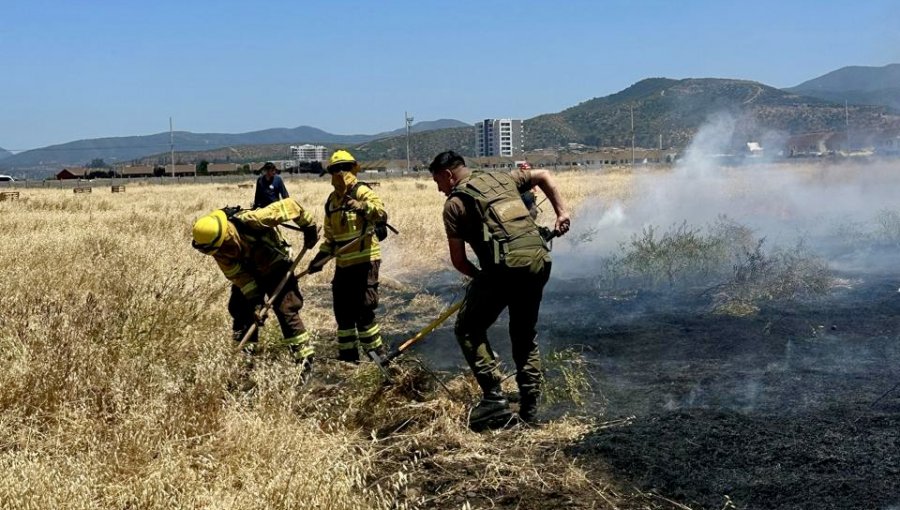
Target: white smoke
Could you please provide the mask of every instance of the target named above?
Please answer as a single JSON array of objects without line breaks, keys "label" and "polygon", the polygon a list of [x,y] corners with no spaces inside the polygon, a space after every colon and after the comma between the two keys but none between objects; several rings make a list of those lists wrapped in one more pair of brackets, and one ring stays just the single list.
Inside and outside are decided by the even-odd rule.
[{"label": "white smoke", "polygon": [[[894,225],[882,225],[891,215],[884,212],[900,211],[896,198],[900,189],[900,162],[892,161],[854,163],[815,161],[805,164],[795,161],[734,165],[733,141],[738,120],[725,112],[709,118],[673,169],[668,172],[638,169],[631,198],[624,202],[603,203],[599,200],[586,202],[574,215],[572,233],[558,241],[554,251],[554,276],[560,278],[581,277],[600,270],[600,260],[620,250],[621,245],[649,226],[664,229],[683,223],[699,228],[712,224],[721,214],[752,229],[757,237],[766,239],[766,245],[788,247],[804,239],[840,269],[858,268],[874,261],[851,260],[831,249],[837,246],[853,249],[854,239],[847,237],[848,232],[858,234],[862,241],[889,232]],[[770,133],[766,136],[775,144],[782,135]],[[890,260],[875,260],[876,265],[895,262],[890,256]]]}]

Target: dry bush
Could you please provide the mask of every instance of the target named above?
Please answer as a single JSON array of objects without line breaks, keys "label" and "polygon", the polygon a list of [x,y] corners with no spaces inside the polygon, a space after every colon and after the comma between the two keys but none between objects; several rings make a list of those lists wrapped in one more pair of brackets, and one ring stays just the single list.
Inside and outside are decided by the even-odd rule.
[{"label": "dry bush", "polygon": [[809,251],[801,240],[792,249],[777,249],[768,254],[762,250],[764,240],[760,239],[753,250],[745,251],[741,260],[733,266],[733,273],[730,279],[711,290],[714,311],[730,315],[748,315],[756,312],[760,304],[769,301],[781,301],[813,298],[822,296],[833,287],[834,278],[825,261]]},{"label": "dry bush", "polygon": [[546,404],[570,403],[580,407],[584,406],[595,397],[593,390],[594,386],[590,377],[585,359],[582,354],[571,347],[549,351],[543,355],[543,367],[546,379],[546,388],[542,397]]},{"label": "dry bush", "polygon": [[[331,268],[302,281],[307,303],[302,316],[314,335],[319,358],[313,382],[299,387],[297,370],[279,346],[277,327],[269,321],[262,336],[269,349],[249,373],[233,350],[226,306],[228,285],[212,260],[190,248],[190,225],[196,217],[222,205],[248,204],[253,191],[230,185],[136,185],[123,194],[72,195],[65,190],[25,189],[22,201],[0,203],[0,387],[0,508],[321,508],[352,509],[462,506],[467,500],[480,507],[546,491],[561,494],[591,493],[594,501],[605,497],[578,462],[560,453],[591,426],[583,421],[564,420],[539,430],[513,430],[476,435],[465,428],[466,410],[475,394],[470,375],[443,376],[453,398],[425,371],[402,365],[396,386],[383,388],[378,371],[369,363],[353,369],[325,358],[333,351],[334,324],[330,299]],[[449,263],[440,217],[443,198],[425,178],[386,179],[377,190],[388,206],[391,221],[402,233],[384,242],[384,277],[413,283],[420,274],[448,271]],[[384,289],[385,297],[407,306],[405,317],[384,317],[385,332],[391,336],[417,329],[445,304],[432,296]],[[288,190],[320,220],[330,186],[325,180],[287,179]],[[559,185],[572,205],[606,184],[602,175],[560,174]],[[288,231],[287,238],[298,245],[301,237]]]},{"label": "dry bush", "polygon": [[752,230],[723,215],[705,228],[691,227],[686,222],[674,225],[661,233],[658,228],[650,226],[621,245],[620,253],[604,260],[604,272],[599,279],[600,288],[637,290],[642,289],[685,292],[700,289],[699,295],[711,297],[713,310],[718,313],[744,315],[756,312],[762,302],[801,299],[821,296],[832,287],[833,277],[825,261],[808,250],[802,240],[791,249],[777,248],[767,252],[763,249],[764,239],[755,238]]},{"label": "dry bush", "polygon": [[878,242],[895,246],[900,245],[900,211],[894,210],[889,210],[885,209],[880,211],[876,214],[875,221],[876,227],[872,237]]},{"label": "dry bush", "polygon": [[605,270],[600,282],[601,286],[637,288],[685,288],[703,284],[722,278],[728,273],[731,264],[752,240],[752,231],[724,216],[720,216],[714,223],[704,228],[695,227],[683,222],[663,231],[652,225],[645,227],[641,233],[633,234],[629,241],[621,243],[620,252],[604,260]]}]

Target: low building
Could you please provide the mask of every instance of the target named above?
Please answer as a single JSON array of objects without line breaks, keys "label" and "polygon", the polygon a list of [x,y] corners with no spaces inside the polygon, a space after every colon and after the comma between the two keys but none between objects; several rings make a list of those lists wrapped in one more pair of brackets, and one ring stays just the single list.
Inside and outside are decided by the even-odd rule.
[{"label": "low building", "polygon": [[143,165],[145,166],[131,166],[121,167],[117,169],[117,174],[124,178],[135,178],[150,177],[154,176],[154,166]]},{"label": "low building", "polygon": [[514,169],[516,166],[516,158],[509,156],[487,156],[483,157],[478,157],[470,158],[466,161],[467,165],[466,166],[473,169],[482,169],[486,170],[501,169]]},{"label": "low building", "polygon": [[[279,171],[283,171],[287,169],[291,168],[297,163],[289,160],[272,160],[268,162],[270,162],[274,164]],[[251,172],[259,174],[266,162],[252,162],[248,164]]]},{"label": "low building", "polygon": [[406,171],[407,167],[407,162],[405,159],[401,160],[393,159],[382,159],[384,160],[359,161],[360,170],[364,172],[397,172]]},{"label": "low building", "polygon": [[[631,165],[633,156],[635,165],[669,163],[673,162],[679,153],[672,149],[635,149],[633,154],[630,149],[609,148],[590,152],[553,152],[545,151],[528,154],[524,159],[533,168],[580,168],[595,169],[607,166],[618,166]],[[511,158],[472,158],[473,164],[477,167],[489,169],[496,168],[516,168]]]},{"label": "low building", "polygon": [[64,168],[56,174],[56,179],[59,180],[80,179],[84,178],[89,174],[91,169],[86,168],[82,167],[73,167],[71,168]]},{"label": "low building", "polygon": [[900,131],[887,131],[880,134],[874,141],[875,150],[878,154],[895,156],[900,154]]},{"label": "low building", "polygon": [[210,163],[207,167],[207,174],[212,175],[232,175],[238,173],[238,165],[233,163]]},{"label": "low building", "polygon": [[[174,172],[175,176],[192,176],[196,174],[196,166],[193,164],[176,164],[174,167]],[[168,174],[172,171],[171,164],[166,169]]]},{"label": "low building", "polygon": [[847,138],[845,133],[827,132],[820,132],[797,135],[789,137],[786,143],[784,154],[790,157],[817,157],[832,154],[845,148]]}]

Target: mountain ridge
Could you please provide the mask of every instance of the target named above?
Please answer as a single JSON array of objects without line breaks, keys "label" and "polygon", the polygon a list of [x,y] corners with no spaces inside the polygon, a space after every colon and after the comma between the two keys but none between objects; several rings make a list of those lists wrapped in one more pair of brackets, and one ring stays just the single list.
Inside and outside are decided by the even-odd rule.
[{"label": "mountain ridge", "polygon": [[843,104],[845,101],[850,104],[863,105],[876,105],[885,106],[894,110],[900,112],[900,64],[889,64],[880,67],[866,66],[847,66],[825,74],[784,90],[799,94],[815,97]]},{"label": "mountain ridge", "polygon": [[805,81],[798,85],[784,89],[790,91],[802,90],[806,91],[819,90],[830,91],[853,90],[870,92],[900,85],[900,63],[894,63],[883,66],[847,66],[827,73],[818,77]]},{"label": "mountain ridge", "polygon": [[[846,120],[845,107],[826,100],[787,92],[755,81],[717,78],[689,78],[678,80],[663,78],[650,78],[640,81],[621,91],[608,96],[591,99],[557,113],[540,115],[526,121],[528,148],[554,147],[573,142],[596,146],[629,146],[631,142],[631,116],[633,111],[636,146],[655,147],[662,141],[663,147],[682,147],[687,145],[698,128],[714,114],[729,113],[737,119],[737,131],[740,136],[757,138],[769,131],[779,131],[789,134],[828,130],[843,126]],[[851,114],[862,128],[883,122],[884,107],[854,106]],[[900,121],[892,116],[890,123]]]},{"label": "mountain ridge", "polygon": [[[846,130],[848,120],[857,133],[900,129],[900,111],[885,105],[845,104],[832,98],[801,94],[792,89],[780,89],[747,79],[654,77],[641,80],[615,93],[586,100],[556,113],[547,113],[525,120],[525,149],[564,149],[570,142],[598,147],[628,147],[634,141],[636,146],[674,148],[687,146],[700,128],[715,116],[726,114],[733,119],[734,127],[731,143],[737,147],[749,141],[775,141],[796,134]],[[406,159],[406,128],[370,135],[336,135],[308,126],[277,128],[234,135],[175,132],[175,146],[180,159],[187,161],[200,158],[210,161],[254,161],[285,158],[288,144],[318,143],[334,148],[349,147],[365,159]],[[0,167],[9,167],[30,157],[32,163],[44,164],[44,171],[60,158],[56,151],[74,149],[78,160],[82,165],[92,159],[89,154],[99,154],[108,163],[135,161],[155,163],[168,160],[169,132],[141,137],[122,137],[79,141],[46,148],[37,161],[34,154],[20,153],[0,161]],[[451,148],[469,157],[475,153],[472,125],[453,120],[442,119],[415,124],[411,129],[410,147],[415,159],[421,162],[439,151]],[[857,66],[838,70],[807,82],[829,83],[834,79],[864,68]],[[126,156],[112,151],[117,146],[144,143],[141,156]],[[872,72],[900,73],[900,64],[891,64]],[[892,83],[890,76],[870,88]],[[847,79],[843,83],[858,87],[859,80]]]},{"label": "mountain ridge", "polygon": [[[94,159],[103,159],[108,163],[120,163],[164,152],[170,147],[170,133],[162,132],[149,135],[138,135],[77,140],[26,151],[3,158],[1,165],[6,168],[45,167],[86,164]],[[185,131],[174,131],[172,135],[177,152],[193,151],[262,144],[294,144],[311,143],[351,145],[386,137],[397,136],[398,132],[405,134],[405,128],[369,135],[362,134],[344,135],[333,134],[311,126],[299,126],[295,128],[273,128],[236,134],[220,133],[196,133]],[[467,126],[468,124],[452,119],[440,119],[433,121],[424,121],[411,126],[411,133],[451,127]]]},{"label": "mountain ridge", "polygon": [[[900,116],[890,114],[882,107],[859,106],[847,107],[817,98],[797,95],[755,81],[717,78],[646,78],[614,94],[590,99],[556,113],[544,114],[525,120],[526,150],[564,147],[568,143],[581,143],[589,146],[626,147],[631,145],[631,116],[633,110],[635,126],[635,145],[643,147],[686,147],[700,128],[712,118],[725,113],[734,121],[733,148],[751,141],[773,143],[790,135],[820,131],[845,130],[848,113],[858,130],[900,127]],[[467,157],[475,154],[473,129],[466,127],[415,133],[410,138],[410,151],[413,161],[420,164],[442,150],[453,149]],[[361,159],[406,159],[406,136],[395,136],[362,143],[349,148]],[[256,159],[275,159],[286,151],[285,147],[272,146],[241,149],[255,153]],[[189,159],[203,158],[210,161],[235,160],[232,154],[220,150],[184,156]],[[157,161],[164,161],[167,155],[159,153]]]}]

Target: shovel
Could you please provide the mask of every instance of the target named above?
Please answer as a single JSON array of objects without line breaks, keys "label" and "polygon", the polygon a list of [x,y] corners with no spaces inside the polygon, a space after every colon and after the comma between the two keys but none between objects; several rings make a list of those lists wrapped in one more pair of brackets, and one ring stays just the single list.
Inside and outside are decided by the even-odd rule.
[{"label": "shovel", "polygon": [[421,340],[444,322],[458,310],[464,302],[464,299],[460,299],[449,307],[438,317],[417,333],[412,337],[403,342],[397,347],[390,350],[383,358],[374,351],[367,352],[371,358],[377,365],[388,382],[392,381],[386,366],[393,360]]}]

